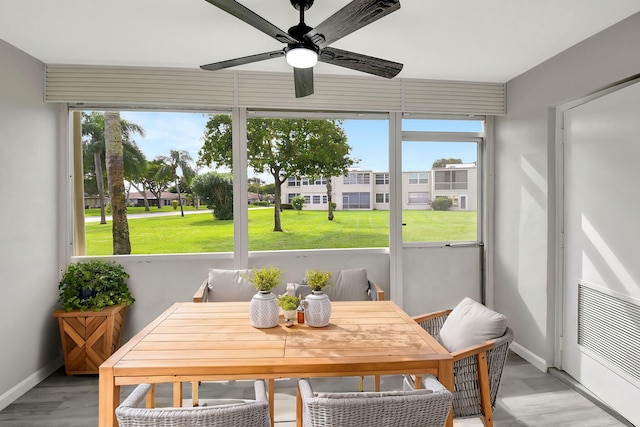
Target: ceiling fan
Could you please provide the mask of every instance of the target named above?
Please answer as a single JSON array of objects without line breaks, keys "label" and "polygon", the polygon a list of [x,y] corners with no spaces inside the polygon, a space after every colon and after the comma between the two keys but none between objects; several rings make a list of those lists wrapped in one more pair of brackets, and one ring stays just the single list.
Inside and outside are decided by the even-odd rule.
[{"label": "ceiling fan", "polygon": [[285,32],[241,4],[234,0],[205,0],[211,4],[221,9],[281,42],[288,44],[284,49],[203,65],[199,68],[205,70],[214,71],[283,56],[294,69],[295,94],[297,98],[308,96],[314,93],[313,80],[313,66],[319,61],[387,78],[393,78],[401,71],[403,64],[339,49],[328,47],[328,45],[349,34],[399,9],[400,5],[399,0],[354,0],[313,29],[304,23],[304,12],[313,5],[314,0],[289,0],[295,9],[299,10],[300,22]]}]

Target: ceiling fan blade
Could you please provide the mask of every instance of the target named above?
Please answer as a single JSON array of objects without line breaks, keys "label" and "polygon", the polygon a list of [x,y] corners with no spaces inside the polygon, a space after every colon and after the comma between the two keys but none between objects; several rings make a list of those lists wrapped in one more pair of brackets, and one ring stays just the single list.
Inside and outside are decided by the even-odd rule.
[{"label": "ceiling fan blade", "polygon": [[279,50],[239,58],[208,64],[199,66],[201,69],[209,71],[215,71],[227,68],[251,63],[274,58],[284,56],[284,50]]},{"label": "ceiling fan blade", "polygon": [[305,34],[305,37],[321,48],[325,47],[339,39],[399,9],[400,5],[399,0],[353,0],[353,1],[331,16],[312,30]]},{"label": "ceiling fan blade", "polygon": [[314,93],[313,67],[308,68],[294,68],[294,74],[295,94],[296,98],[305,97]]},{"label": "ceiling fan blade", "polygon": [[280,29],[241,4],[234,0],[205,0],[209,3],[223,10],[277,40],[284,43],[295,43],[299,41],[290,36],[287,32]]},{"label": "ceiling fan blade", "polygon": [[352,52],[329,47],[322,50],[319,55],[318,60],[322,62],[347,68],[387,78],[393,78],[402,70],[403,64],[378,58]]}]

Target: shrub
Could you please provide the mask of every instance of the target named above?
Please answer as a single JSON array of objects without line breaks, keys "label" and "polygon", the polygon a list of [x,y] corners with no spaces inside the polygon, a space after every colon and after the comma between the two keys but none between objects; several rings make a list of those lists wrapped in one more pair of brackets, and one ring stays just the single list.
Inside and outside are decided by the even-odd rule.
[{"label": "shrub", "polygon": [[229,174],[221,174],[213,172],[196,176],[193,181],[192,188],[195,194],[199,196],[206,205],[208,209],[213,209],[213,217],[220,220],[229,220],[233,219],[233,189],[232,176]]},{"label": "shrub", "polygon": [[452,207],[453,202],[451,198],[444,196],[439,196],[432,202],[432,206],[433,210],[438,210],[445,211]]},{"label": "shrub", "polygon": [[292,205],[293,204],[283,203],[281,205],[281,210],[292,210],[294,209]]},{"label": "shrub", "polygon": [[59,282],[59,300],[61,307],[67,311],[75,309],[84,311],[89,310],[98,311],[109,306],[134,303],[133,299],[126,282],[129,276],[121,265],[114,262],[102,260],[93,260],[86,262],[70,263]]},{"label": "shrub", "polygon": [[179,204],[177,200],[172,200],[171,204],[174,210],[177,210],[177,208]]},{"label": "shrub", "polygon": [[303,209],[303,206],[305,202],[305,198],[302,196],[296,196],[292,199],[291,203],[292,207],[299,212]]}]

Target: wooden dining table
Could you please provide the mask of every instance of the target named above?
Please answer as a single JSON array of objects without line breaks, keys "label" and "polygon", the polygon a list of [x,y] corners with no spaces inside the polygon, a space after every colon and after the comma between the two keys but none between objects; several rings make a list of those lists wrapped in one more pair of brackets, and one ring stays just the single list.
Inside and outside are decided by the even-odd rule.
[{"label": "wooden dining table", "polygon": [[[393,301],[367,301],[363,302],[332,302],[331,324],[321,328],[295,323],[293,327],[285,327],[283,320],[274,328],[260,329],[249,326],[249,302],[175,303],[126,343],[99,367],[99,427],[118,426],[115,411],[120,402],[120,386],[144,383],[174,383],[174,406],[180,406],[182,401],[182,383],[207,380],[268,379],[271,420],[273,426],[274,379],[285,378],[358,376],[404,374],[415,374],[418,380],[423,373],[434,374],[444,386],[453,392],[453,363],[451,355]],[[451,411],[446,425],[453,426]],[[301,425],[300,408],[296,422]]]}]

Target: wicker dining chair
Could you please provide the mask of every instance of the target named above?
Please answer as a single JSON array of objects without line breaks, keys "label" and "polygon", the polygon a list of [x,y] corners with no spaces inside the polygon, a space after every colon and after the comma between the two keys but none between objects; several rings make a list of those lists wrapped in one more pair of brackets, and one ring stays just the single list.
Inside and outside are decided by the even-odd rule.
[{"label": "wicker dining chair", "polygon": [[[514,334],[510,327],[505,327],[503,334],[497,338],[486,340],[451,352],[454,362],[454,381],[453,414],[454,418],[481,416],[485,427],[493,427],[493,409],[495,405],[509,346],[513,342]],[[433,313],[414,317],[415,321],[433,337],[438,337],[445,322],[453,310],[444,310]],[[413,385],[413,377],[406,375],[405,382],[410,389]],[[429,375],[423,377],[423,381],[429,378]]]},{"label": "wicker dining chair", "polygon": [[231,426],[254,427],[271,427],[268,402],[266,395],[266,386],[264,381],[260,380],[255,382],[255,400],[227,399],[217,401],[208,401],[209,406],[181,408],[140,408],[152,388],[151,384],[140,384],[133,391],[120,405],[116,410],[116,416],[120,427],[227,427]]},{"label": "wicker dining chair", "polygon": [[298,408],[297,415],[302,417],[304,427],[336,427],[359,426],[394,427],[440,427],[444,426],[451,407],[452,394],[433,377],[424,384],[425,389],[408,391],[368,392],[336,393],[314,393],[309,379],[299,379],[298,385],[302,403],[302,408]]}]

